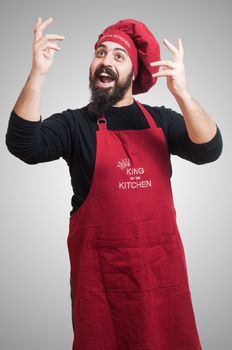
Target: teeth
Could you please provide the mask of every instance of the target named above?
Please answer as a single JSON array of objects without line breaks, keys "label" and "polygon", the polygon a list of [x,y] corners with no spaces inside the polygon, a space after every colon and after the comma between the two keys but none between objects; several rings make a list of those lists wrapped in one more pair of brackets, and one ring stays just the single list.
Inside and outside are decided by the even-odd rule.
[{"label": "teeth", "polygon": [[108,75],[108,74],[103,72],[103,73],[100,74],[100,76],[109,76],[110,77],[110,75]]}]

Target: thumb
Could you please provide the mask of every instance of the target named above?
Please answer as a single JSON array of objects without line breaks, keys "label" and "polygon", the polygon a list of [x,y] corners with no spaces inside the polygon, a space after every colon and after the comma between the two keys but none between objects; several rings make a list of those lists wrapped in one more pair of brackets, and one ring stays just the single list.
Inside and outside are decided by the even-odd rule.
[{"label": "thumb", "polygon": [[56,50],[52,49],[47,48],[44,52],[45,53],[43,53],[46,58],[50,60],[53,59],[53,58],[55,51]]}]

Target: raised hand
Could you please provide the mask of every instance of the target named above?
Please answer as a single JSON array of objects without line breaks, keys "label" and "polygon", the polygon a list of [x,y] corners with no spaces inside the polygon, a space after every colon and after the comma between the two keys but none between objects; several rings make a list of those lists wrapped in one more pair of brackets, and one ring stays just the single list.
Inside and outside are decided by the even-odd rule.
[{"label": "raised hand", "polygon": [[34,37],[32,55],[32,70],[37,72],[41,74],[46,74],[50,68],[52,64],[55,51],[62,50],[56,43],[52,43],[51,41],[58,40],[64,40],[64,36],[55,34],[47,34],[43,35],[43,32],[46,28],[53,20],[51,17],[43,22],[40,16],[37,21],[34,28]]},{"label": "raised hand", "polygon": [[185,69],[183,61],[184,53],[182,42],[180,37],[177,42],[178,46],[177,48],[166,39],[163,40],[164,43],[169,50],[173,55],[173,61],[163,60],[149,63],[152,66],[163,66],[164,69],[152,75],[154,77],[167,77],[167,86],[171,93],[175,96],[180,96],[187,92],[185,72]]}]

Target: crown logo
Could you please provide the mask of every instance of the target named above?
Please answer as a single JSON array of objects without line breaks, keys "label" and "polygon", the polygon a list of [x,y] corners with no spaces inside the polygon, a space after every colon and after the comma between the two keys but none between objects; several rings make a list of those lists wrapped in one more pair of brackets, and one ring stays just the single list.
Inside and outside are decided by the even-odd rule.
[{"label": "crown logo", "polygon": [[130,166],[130,159],[126,158],[123,159],[122,158],[120,162],[119,160],[117,166],[120,167],[121,170],[124,170],[126,167]]}]

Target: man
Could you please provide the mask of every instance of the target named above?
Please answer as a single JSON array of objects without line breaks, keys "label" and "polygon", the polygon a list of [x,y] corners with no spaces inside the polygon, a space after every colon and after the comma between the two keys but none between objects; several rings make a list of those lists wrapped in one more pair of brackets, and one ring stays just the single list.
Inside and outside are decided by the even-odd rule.
[{"label": "man", "polygon": [[[90,103],[83,108],[56,113],[42,121],[39,112],[41,90],[45,76],[52,63],[54,52],[60,49],[52,40],[64,40],[63,36],[52,34],[43,37],[43,30],[52,22],[50,18],[43,23],[39,17],[34,30],[33,63],[29,77],[11,113],[5,141],[10,152],[30,165],[63,157],[69,167],[74,194],[72,198],[68,241],[71,269],[71,283],[72,317],[74,333],[73,350],[110,350],[201,349],[192,304],[183,245],[177,226],[170,179],[172,172],[169,154],[175,154],[198,165],[215,161],[222,153],[222,139],[218,126],[193,98],[187,90],[183,58],[183,46],[179,38],[177,48],[165,39],[164,43],[173,55],[173,61],[160,60],[160,47],[153,35],[142,22],[130,19],[120,21],[104,30],[98,37],[89,71]],[[177,100],[183,115],[163,106],[152,107],[141,103],[133,98],[133,94],[147,92],[156,82],[158,77],[166,77],[168,89]]]}]

